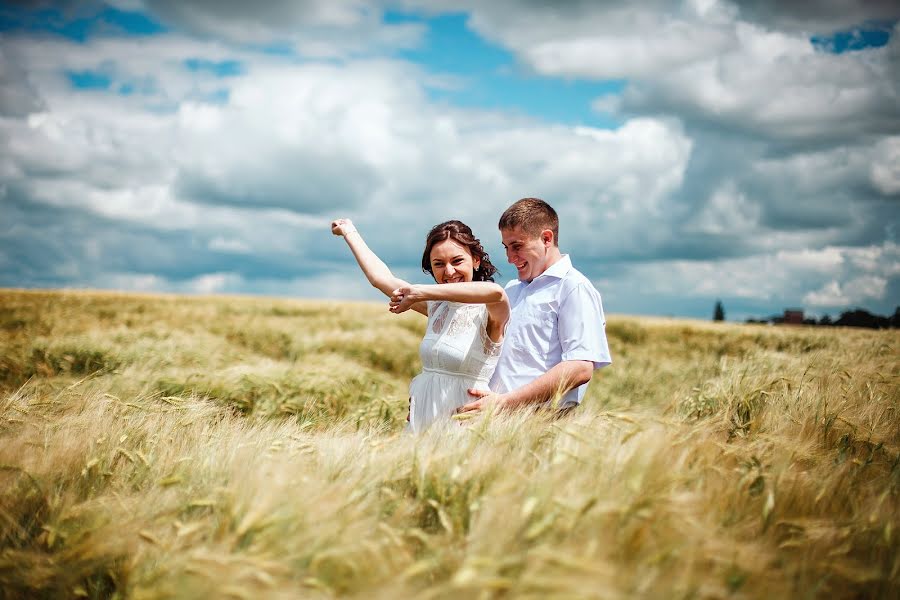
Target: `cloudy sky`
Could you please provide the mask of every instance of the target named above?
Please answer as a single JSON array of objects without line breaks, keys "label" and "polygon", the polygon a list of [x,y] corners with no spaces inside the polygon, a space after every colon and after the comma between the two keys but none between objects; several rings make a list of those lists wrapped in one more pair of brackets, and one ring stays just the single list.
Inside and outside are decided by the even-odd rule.
[{"label": "cloudy sky", "polygon": [[106,3],[3,3],[0,17],[0,286],[109,288],[197,293],[247,293],[297,297],[378,299],[328,225],[333,217],[350,217],[397,274],[416,282],[428,281],[418,266],[425,233],[435,223],[455,217],[468,223],[484,241],[506,281],[516,273],[504,258],[495,222],[507,205],[524,196],[544,197],[561,213],[560,246],[601,291],[607,312],[710,317],[716,298],[722,299],[729,319],[769,315],[794,306],[820,316],[859,306],[887,315],[900,303],[900,7],[893,1],[588,1],[275,0],[259,5],[238,0],[118,0]]}]

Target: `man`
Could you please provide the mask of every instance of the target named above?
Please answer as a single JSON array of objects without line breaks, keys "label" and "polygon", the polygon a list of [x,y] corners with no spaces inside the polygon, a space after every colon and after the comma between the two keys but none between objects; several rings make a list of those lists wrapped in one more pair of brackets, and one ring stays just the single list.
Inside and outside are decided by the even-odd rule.
[{"label": "man", "polygon": [[554,208],[538,198],[524,198],[511,205],[500,218],[499,227],[508,262],[516,266],[518,278],[504,287],[512,307],[499,362],[490,383],[491,392],[470,389],[469,394],[477,399],[459,408],[456,412],[468,412],[488,407],[509,408],[543,404],[565,411],[577,406],[582,400],[593,371],[611,363],[600,295],[587,278],[572,266],[569,256],[561,253],[558,244],[558,218]]}]

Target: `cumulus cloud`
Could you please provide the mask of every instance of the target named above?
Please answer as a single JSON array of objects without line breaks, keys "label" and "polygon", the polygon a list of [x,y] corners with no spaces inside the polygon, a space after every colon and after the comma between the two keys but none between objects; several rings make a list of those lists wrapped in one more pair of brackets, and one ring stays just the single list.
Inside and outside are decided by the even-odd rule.
[{"label": "cumulus cloud", "polygon": [[[616,257],[652,263],[665,255],[683,262],[684,269],[704,275],[690,288],[712,294],[715,281],[729,281],[738,296],[751,297],[769,284],[743,285],[712,273],[719,266],[777,256],[796,256],[843,246],[893,243],[896,238],[897,208],[896,136],[900,133],[900,89],[897,85],[900,37],[896,26],[886,25],[900,17],[896,3],[797,3],[700,1],[642,3],[638,6],[581,2],[554,4],[503,0],[489,4],[471,3],[470,27],[511,50],[523,65],[540,74],[598,80],[626,79],[624,93],[603,95],[594,102],[596,110],[629,118],[638,115],[677,116],[694,148],[680,187],[665,197],[666,222],[647,221],[647,231],[628,229],[628,236],[642,240],[633,254],[624,243]],[[879,29],[889,38],[887,45],[836,54],[826,39],[832,32],[861,26]],[[886,287],[856,286],[889,303],[890,275]],[[847,286],[856,267],[849,263],[837,284]],[[830,281],[803,279],[804,284],[819,289]],[[791,297],[802,301],[803,290],[794,289]],[[815,45],[810,37],[817,34],[826,41]],[[798,268],[815,270],[823,265],[807,264]],[[595,251],[594,256],[610,259],[614,256]]]},{"label": "cumulus cloud", "polygon": [[[448,109],[429,102],[420,69],[399,61],[349,61],[340,65],[304,64],[276,57],[224,52],[221,46],[175,37],[142,43],[160,50],[155,68],[149,55],[133,51],[123,39],[75,45],[57,39],[50,48],[17,39],[13,45],[48,109],[0,124],[14,142],[0,163],[21,194],[23,211],[30,207],[63,228],[43,207],[88,213],[104,223],[122,223],[115,235],[102,230],[91,253],[75,244],[65,251],[83,271],[85,261],[99,273],[120,268],[109,257],[131,260],[170,279],[185,280],[206,274],[224,254],[236,262],[233,272],[248,279],[277,272],[296,276],[305,271],[327,268],[346,253],[328,234],[327,221],[341,213],[354,217],[402,269],[414,266],[421,242],[417,236],[396,236],[395,230],[424,233],[433,223],[455,217],[469,220],[495,248],[496,217],[512,199],[537,193],[555,200],[563,214],[594,220],[599,212],[626,232],[648,218],[663,219],[665,199],[680,186],[692,145],[676,120],[634,119],[614,131],[556,126],[476,110]],[[200,102],[185,75],[184,61],[195,58],[241,61],[245,69],[223,81],[209,81],[227,87],[227,100]],[[110,85],[155,72],[154,88],[143,99],[115,92],[74,90],[65,81],[66,70],[102,68],[110,74]],[[145,238],[155,249],[140,259],[122,246],[127,233]],[[592,229],[581,225],[570,230],[572,241],[591,239]],[[155,108],[162,97],[177,105],[168,111]],[[612,253],[615,243],[611,235],[604,245]],[[58,53],[59,64],[47,59]]]},{"label": "cumulus cloud", "polygon": [[489,3],[468,3],[472,11],[471,26],[479,32],[511,49],[528,65],[543,74],[609,79],[652,75],[723,52],[735,45],[729,25],[735,11],[732,6],[718,3],[698,2],[673,3],[661,1],[644,2],[634,5],[611,2],[584,2],[552,3],[501,0]]},{"label": "cumulus cloud", "polygon": [[805,304],[815,307],[838,307],[852,305],[873,299],[881,299],[886,291],[887,279],[875,276],[860,276],[842,284],[832,279],[820,289],[806,294],[803,298]]},{"label": "cumulus cloud", "polygon": [[660,260],[631,265],[628,269],[606,276],[605,287],[614,303],[624,296],[634,298],[631,305],[636,311],[647,310],[653,302],[639,296],[651,289],[654,295],[673,298],[703,306],[703,302],[713,298],[725,298],[727,307],[731,304],[745,307],[741,312],[731,312],[731,317],[762,316],[789,306],[801,305],[813,309],[838,309],[860,305],[867,306],[887,300],[888,282],[900,272],[900,247],[890,242],[883,245],[860,248],[828,246],[820,250],[779,251],[713,261]]},{"label": "cumulus cloud", "polygon": [[873,185],[884,195],[895,195],[900,194],[900,136],[891,136],[881,141],[874,149],[870,170],[870,178]]},{"label": "cumulus cloud", "polygon": [[[888,47],[838,54],[819,50],[809,41],[812,32],[830,33],[838,23],[854,25],[871,18],[900,18],[896,3],[882,2],[861,6],[854,3],[791,3],[653,2],[630,5],[618,3],[581,3],[549,4],[507,1],[473,5],[472,27],[512,50],[523,63],[544,75],[600,79],[628,79],[628,86],[620,102],[606,98],[598,108],[633,113],[675,113],[692,120],[791,142],[871,136],[900,128],[900,93],[897,86],[898,35],[892,35]],[[807,29],[783,28],[783,23],[806,19]],[[825,18],[820,22],[806,18],[821,11]]]},{"label": "cumulus cloud", "polygon": [[383,11],[382,3],[371,0],[330,0],[326,2],[311,0],[279,0],[262,3],[249,3],[238,0],[194,0],[187,2],[176,0],[144,0],[144,7],[167,24],[198,34],[243,44],[266,46],[281,44],[291,47],[304,55],[314,57],[334,57],[380,50],[384,51],[418,46],[424,32],[420,25],[412,23],[385,24],[382,19]]},{"label": "cumulus cloud", "polygon": [[18,63],[11,58],[4,47],[0,44],[0,115],[11,117],[22,117],[41,109],[42,105],[39,97],[29,82],[26,73]]},{"label": "cumulus cloud", "polygon": [[[331,217],[350,216],[401,277],[426,280],[417,265],[423,235],[433,223],[455,217],[470,223],[493,254],[502,256],[495,229],[498,213],[519,196],[544,196],[562,217],[561,245],[600,287],[611,311],[694,310],[716,296],[744,303],[745,311],[800,304],[831,309],[862,301],[883,308],[896,300],[900,262],[896,241],[900,123],[896,67],[900,47],[896,30],[887,46],[837,55],[811,45],[808,31],[791,23],[804,15],[802,7],[708,1],[621,3],[589,2],[551,3],[504,0],[469,5],[471,28],[514,52],[521,65],[542,77],[627,78],[625,91],[595,100],[596,108],[615,114],[621,123],[614,129],[567,126],[434,101],[430,93],[446,76],[384,52],[421,42],[422,23],[400,28],[383,22],[384,5],[369,1],[276,3],[260,7],[231,3],[131,1],[124,8],[147,10],[176,31],[147,37],[96,36],[83,43],[5,33],[0,52],[0,135],[6,146],[0,157],[0,285],[89,285],[190,292],[239,292],[375,298],[339,240],[327,230]],[[877,13],[833,6],[815,26],[817,32]],[[453,7],[409,1],[401,4],[431,14]],[[95,75],[102,83],[91,89],[77,89],[72,78]],[[262,52],[257,48],[285,43],[299,54]]]},{"label": "cumulus cloud", "polygon": [[674,111],[700,123],[719,126],[785,143],[838,143],[848,139],[865,140],[900,128],[900,94],[896,85],[895,55],[900,44],[894,35],[889,46],[865,51],[834,54],[817,50],[801,35],[767,31],[739,22],[733,31],[737,42],[733,49],[631,83],[623,97],[622,110],[639,112]]},{"label": "cumulus cloud", "polygon": [[823,32],[827,33],[856,26],[867,21],[894,20],[900,17],[900,10],[894,0],[867,0],[863,2],[848,2],[841,0],[742,0],[736,3],[742,18],[771,27],[809,33],[816,32]]}]

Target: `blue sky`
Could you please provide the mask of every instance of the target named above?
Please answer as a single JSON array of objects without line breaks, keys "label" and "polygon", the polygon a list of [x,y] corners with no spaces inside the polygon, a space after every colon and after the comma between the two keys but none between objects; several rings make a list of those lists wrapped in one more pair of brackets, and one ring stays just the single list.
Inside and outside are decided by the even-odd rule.
[{"label": "blue sky", "polygon": [[418,47],[399,51],[396,56],[426,66],[430,71],[457,76],[460,82],[458,89],[430,89],[433,99],[454,105],[516,113],[556,123],[612,128],[620,124],[621,120],[608,115],[600,114],[591,109],[592,100],[600,96],[620,93],[624,86],[622,81],[587,81],[576,78],[547,78],[533,72],[517,62],[515,56],[507,50],[484,39],[467,26],[468,15],[462,13],[442,15],[429,18],[412,14],[389,12],[384,15],[385,23],[416,23],[426,28],[424,43]]},{"label": "blue sky", "polygon": [[900,303],[900,166],[900,100],[892,79],[899,13],[889,1],[839,7],[829,3],[650,2],[638,5],[546,4],[509,0],[488,3],[352,0],[267,3],[264,7],[199,0],[119,0],[57,7],[52,3],[0,8],[0,125],[5,142],[0,159],[0,285],[18,287],[89,287],[186,292],[378,299],[326,225],[338,215],[353,218],[377,252],[404,278],[428,281],[417,267],[422,237],[435,222],[460,217],[480,235],[506,277],[495,220],[507,205],[523,196],[541,196],[556,207],[562,219],[561,247],[601,290],[608,312],[708,317],[720,298],[730,319],[773,314],[790,305],[821,316],[860,306],[886,315]]}]

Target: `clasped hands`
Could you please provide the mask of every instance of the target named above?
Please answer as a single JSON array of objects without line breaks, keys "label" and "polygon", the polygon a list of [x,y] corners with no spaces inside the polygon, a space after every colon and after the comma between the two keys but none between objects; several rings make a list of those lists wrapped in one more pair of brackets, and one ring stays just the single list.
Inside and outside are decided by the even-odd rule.
[{"label": "clasped hands", "polygon": [[392,313],[399,314],[408,310],[415,304],[425,299],[418,285],[408,285],[396,289],[391,292],[389,304],[389,309]]}]

